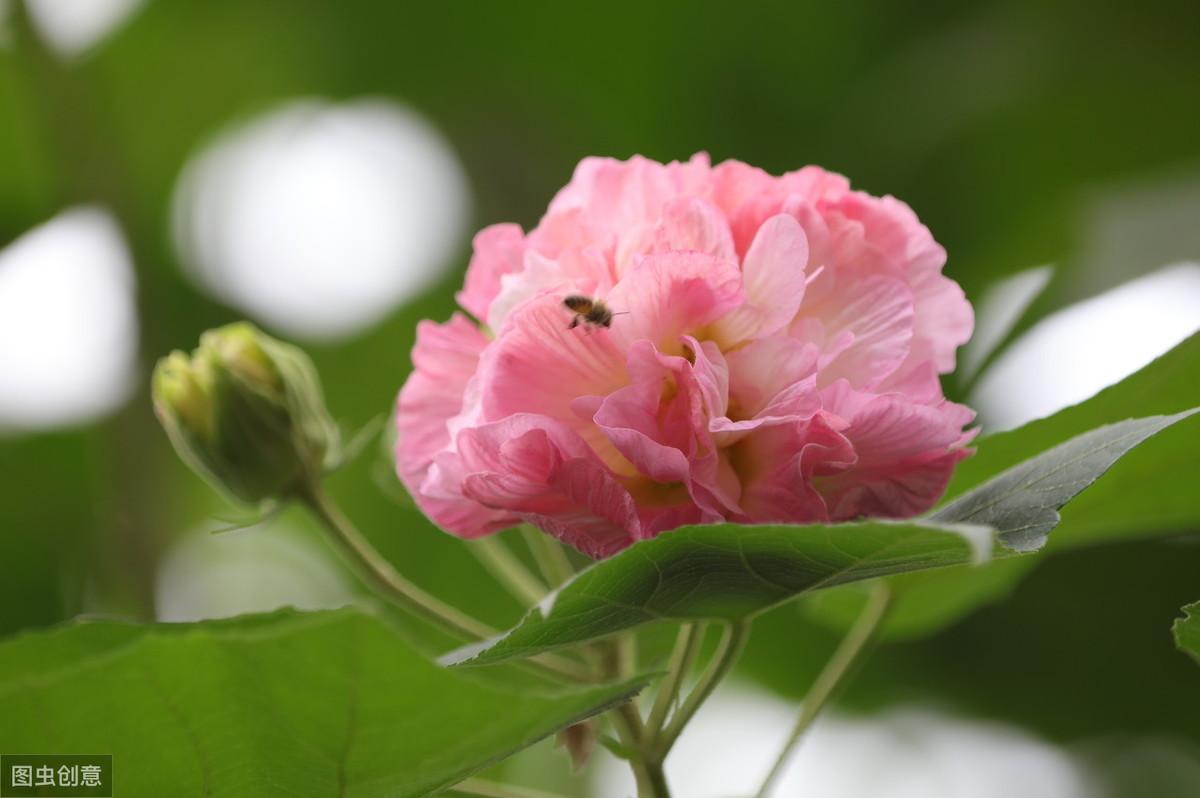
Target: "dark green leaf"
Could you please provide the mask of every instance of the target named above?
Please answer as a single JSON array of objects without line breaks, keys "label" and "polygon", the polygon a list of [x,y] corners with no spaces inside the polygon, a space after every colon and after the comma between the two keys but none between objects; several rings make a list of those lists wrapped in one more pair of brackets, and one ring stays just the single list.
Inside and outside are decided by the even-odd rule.
[{"label": "dark green leaf", "polygon": [[[1149,536],[1195,525],[1200,519],[1200,491],[1189,489],[1197,462],[1195,434],[1200,428],[1200,419],[1190,419],[1174,433],[1160,437],[1133,453],[1099,484],[1064,511],[1062,526],[1055,535],[1054,548],[1092,543],[1108,539],[1125,539],[1134,534]],[[1200,334],[1196,334],[1141,370],[1086,401],[1017,429],[985,437],[977,442],[977,454],[959,465],[945,496],[948,501],[1042,451],[1096,427],[1132,417],[1175,414],[1196,406],[1200,371]],[[1037,390],[1035,380],[1029,390]]]},{"label": "dark green leaf", "polygon": [[1094,429],[1007,470],[950,502],[928,516],[934,523],[969,523],[989,526],[996,530],[1001,544],[1015,551],[1027,552],[1039,549],[1045,544],[1047,535],[1060,521],[1058,510],[1097,479],[1126,452],[1163,429],[1195,413],[1195,409],[1173,415],[1132,419]]},{"label": "dark green leaf", "polygon": [[484,664],[591,640],[657,620],[716,619],[732,620],[748,617],[796,596],[862,580],[960,564],[971,559],[966,535],[990,552],[994,529],[1000,543],[1012,551],[1027,552],[1039,548],[1058,519],[1057,509],[1094,481],[1124,453],[1162,429],[1189,415],[1191,411],[1173,416],[1129,420],[1085,433],[1005,472],[966,493],[926,519],[905,523],[879,521],[831,525],[754,525],[721,524],[685,527],[639,544],[588,569],[554,593],[544,606],[532,609],[517,627],[489,646],[473,646],[449,657],[456,664]]},{"label": "dark green leaf", "polygon": [[75,624],[14,639],[0,646],[0,750],[11,752],[85,752],[114,754],[115,795],[222,796],[256,798],[285,795],[425,796],[436,792],[562,728],[630,698],[642,685],[626,684],[569,692],[510,693],[462,673],[443,670],[414,652],[383,622],[354,609],[308,614],[291,612],[199,624],[138,626],[106,622]]},{"label": "dark green leaf", "polygon": [[1173,630],[1176,642],[1179,648],[1200,662],[1200,602],[1195,602],[1182,608],[1185,617],[1177,619],[1173,626]]}]

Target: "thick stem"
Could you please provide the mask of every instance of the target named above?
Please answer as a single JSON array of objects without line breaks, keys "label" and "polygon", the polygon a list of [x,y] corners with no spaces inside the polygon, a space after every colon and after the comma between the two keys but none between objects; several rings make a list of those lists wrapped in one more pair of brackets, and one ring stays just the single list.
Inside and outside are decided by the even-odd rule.
[{"label": "thick stem", "polygon": [[513,553],[496,536],[486,536],[467,543],[467,548],[479,560],[504,588],[525,605],[536,605],[547,593],[547,586],[536,578]]},{"label": "thick stem", "polygon": [[653,742],[653,749],[658,761],[665,759],[683,729],[706,699],[720,682],[732,669],[745,645],[748,638],[749,622],[742,621],[733,623],[727,626],[713,658],[695,686],[666,728],[665,727]]},{"label": "thick stem", "polygon": [[801,739],[858,661],[878,629],[887,612],[891,599],[891,590],[885,582],[881,581],[876,583],[861,614],[818,676],[805,699],[793,730],[758,792],[756,798],[766,798]]},{"label": "thick stem", "polygon": [[655,760],[648,760],[640,763],[640,768],[635,768],[635,775],[637,779],[638,793],[638,798],[670,798],[670,790],[665,775],[662,762]]}]

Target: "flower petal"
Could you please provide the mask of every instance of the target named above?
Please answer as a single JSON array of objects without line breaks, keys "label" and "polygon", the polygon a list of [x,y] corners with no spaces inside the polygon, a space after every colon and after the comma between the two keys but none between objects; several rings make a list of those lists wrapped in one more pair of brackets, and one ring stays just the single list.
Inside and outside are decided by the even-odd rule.
[{"label": "flower petal", "polygon": [[473,238],[473,254],[468,267],[463,290],[456,294],[456,300],[460,306],[481,321],[487,320],[490,306],[500,290],[502,276],[521,270],[525,247],[524,235],[519,225],[512,224],[496,224],[483,229]]},{"label": "flower petal", "polygon": [[620,348],[626,349],[636,340],[650,340],[662,352],[675,355],[682,353],[681,336],[698,331],[728,312],[742,302],[741,276],[734,263],[696,252],[670,252],[648,255],[633,266],[614,288],[608,298],[609,309],[625,314],[614,319],[612,326],[613,339]]},{"label": "flower petal", "polygon": [[857,460],[852,467],[827,469],[820,473],[821,492],[825,497],[833,520],[846,520],[861,516],[908,517],[923,512],[933,506],[944,490],[956,463],[970,454],[963,446],[975,433],[961,431],[973,415],[967,408],[944,400],[935,405],[921,404],[899,394],[878,395],[855,391],[843,380],[822,392],[827,410],[845,420],[847,426],[841,432],[853,445]]},{"label": "flower petal", "polygon": [[476,369],[480,355],[488,343],[487,338],[464,315],[456,314],[447,323],[439,324],[425,320],[418,325],[416,345],[413,352],[414,370],[399,394],[396,417],[398,435],[395,450],[397,472],[403,484],[421,509],[443,528],[465,536],[476,536],[506,525],[502,516],[460,496],[436,497],[427,495],[422,488],[436,456],[450,444],[450,434],[447,425],[463,405],[466,387]]},{"label": "flower petal", "polygon": [[541,415],[519,414],[463,431],[458,442],[465,473],[462,483],[462,494],[487,507],[505,510],[593,557],[605,557],[639,539],[640,521],[632,497],[601,464],[584,441],[565,425]]},{"label": "flower petal", "polygon": [[826,356],[820,367],[818,384],[827,385],[839,379],[847,379],[855,388],[872,388],[898,368],[908,355],[913,334],[914,310],[912,293],[906,283],[899,278],[877,275],[856,279],[830,275],[833,285],[825,288],[819,301],[804,304],[791,332],[800,339],[816,343]]},{"label": "flower petal", "polygon": [[769,335],[788,326],[801,306],[806,286],[805,268],[808,260],[808,246],[804,230],[793,217],[781,214],[768,218],[759,229],[744,259],[742,270],[745,298],[744,303],[712,326],[714,336],[726,349],[738,343]]}]

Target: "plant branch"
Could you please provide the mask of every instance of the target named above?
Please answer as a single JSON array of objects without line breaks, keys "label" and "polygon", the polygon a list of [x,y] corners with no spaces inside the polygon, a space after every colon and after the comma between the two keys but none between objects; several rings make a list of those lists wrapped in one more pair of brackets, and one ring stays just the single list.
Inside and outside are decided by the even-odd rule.
[{"label": "plant branch", "polygon": [[748,638],[749,622],[739,621],[730,624],[726,627],[716,652],[690,694],[668,724],[653,742],[653,748],[660,762],[667,755],[685,726],[719,683],[732,669],[745,645]]},{"label": "plant branch", "polygon": [[395,604],[457,638],[468,640],[492,637],[497,633],[494,629],[448,605],[403,577],[388,561],[381,556],[334,502],[320,485],[313,485],[301,498],[322,523],[345,558],[362,578]]},{"label": "plant branch", "polygon": [[496,536],[486,536],[467,543],[467,548],[496,579],[509,592],[524,605],[535,605],[548,593],[548,589]]},{"label": "plant branch", "polygon": [[891,601],[891,591],[886,582],[879,581],[874,586],[867,603],[853,626],[844,638],[813,684],[802,705],[800,714],[788,739],[755,797],[765,798],[782,773],[784,767],[805,733],[837,690],[843,683],[873,638],[886,614]]},{"label": "plant branch", "polygon": [[[496,630],[436,598],[402,576],[371,544],[345,515],[318,483],[308,487],[299,497],[322,523],[344,557],[359,575],[381,595],[399,607],[454,637],[467,640],[485,639],[497,635]],[[580,682],[591,682],[591,675],[577,663],[550,655],[541,655],[525,661],[562,678]]]},{"label": "plant branch", "polygon": [[669,661],[667,674],[663,679],[647,721],[648,728],[655,730],[662,729],[685,681],[703,636],[703,631],[701,625],[689,623],[681,626]]}]

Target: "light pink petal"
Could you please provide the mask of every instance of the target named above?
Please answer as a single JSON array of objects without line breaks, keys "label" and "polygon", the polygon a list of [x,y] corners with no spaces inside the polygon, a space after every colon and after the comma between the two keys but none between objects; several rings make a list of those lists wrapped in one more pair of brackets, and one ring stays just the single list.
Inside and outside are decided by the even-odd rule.
[{"label": "light pink petal", "polygon": [[915,304],[915,324],[912,350],[902,369],[906,371],[930,360],[939,373],[948,373],[955,368],[956,349],[970,339],[974,324],[973,310],[959,285],[936,271],[926,271],[914,275],[912,286]]},{"label": "light pink petal", "polygon": [[714,336],[725,348],[771,334],[788,326],[801,306],[806,286],[805,268],[808,260],[808,246],[804,231],[795,219],[786,215],[776,215],[767,220],[759,229],[744,259],[742,269],[745,300],[741,305],[712,326]]},{"label": "light pink petal", "polygon": [[500,282],[500,289],[490,305],[485,319],[489,327],[494,331],[500,330],[508,316],[515,308],[535,297],[552,291],[564,296],[573,293],[584,293],[572,278],[564,272],[559,263],[536,252],[530,251],[525,255],[525,267],[519,271],[504,275]]},{"label": "light pink petal", "polygon": [[857,388],[869,388],[878,384],[898,368],[908,355],[913,334],[914,314],[912,293],[904,281],[895,277],[871,276],[855,280],[840,278],[819,302],[805,303],[791,332],[798,337],[815,343],[827,357],[821,363],[818,381],[822,386],[844,378]]},{"label": "light pink petal", "polygon": [[572,313],[562,305],[562,296],[544,295],[528,301],[511,314],[496,341],[489,346],[480,364],[481,418],[486,421],[494,421],[516,413],[534,413],[569,423],[577,422],[578,417],[571,407],[572,401],[581,396],[604,396],[629,383],[624,355],[614,342],[610,330],[579,327],[569,329]]},{"label": "light pink petal", "polygon": [[653,252],[666,252],[679,250],[700,252],[724,261],[732,261],[737,259],[728,223],[722,214],[708,202],[693,197],[674,200],[663,208],[661,219],[655,231]]},{"label": "light pink petal", "polygon": [[672,252],[646,256],[629,271],[614,288],[607,299],[610,310],[624,314],[613,318],[612,337],[620,348],[626,349],[636,340],[649,340],[662,352],[679,355],[682,351],[681,339],[684,334],[695,334],[742,302],[741,276],[734,263],[696,252]]},{"label": "light pink petal", "polygon": [[522,266],[525,244],[521,228],[514,224],[496,224],[483,229],[473,239],[473,254],[468,267],[463,290],[455,295],[459,305],[481,321],[487,319],[490,305],[500,290],[501,279],[504,275],[519,271]]},{"label": "light pink petal", "polygon": [[396,419],[397,428],[396,461],[398,475],[410,494],[425,513],[446,530],[465,536],[475,536],[509,525],[502,516],[460,496],[437,498],[424,495],[422,487],[437,454],[448,446],[451,438],[447,425],[463,405],[465,388],[476,370],[480,354],[489,342],[473,323],[457,313],[448,322],[440,325],[426,320],[418,325],[416,345],[413,352],[414,370],[398,396]]},{"label": "light pink petal", "polygon": [[748,418],[756,415],[782,390],[816,374],[820,349],[814,344],[782,333],[755,341],[725,354],[729,367],[730,414],[742,418]]}]

